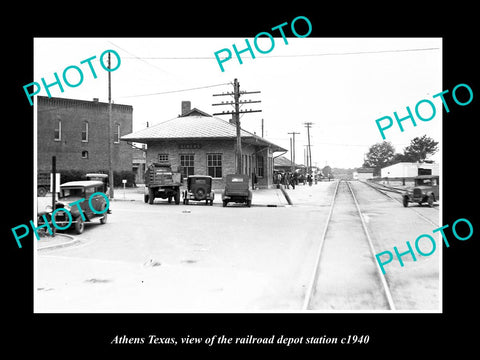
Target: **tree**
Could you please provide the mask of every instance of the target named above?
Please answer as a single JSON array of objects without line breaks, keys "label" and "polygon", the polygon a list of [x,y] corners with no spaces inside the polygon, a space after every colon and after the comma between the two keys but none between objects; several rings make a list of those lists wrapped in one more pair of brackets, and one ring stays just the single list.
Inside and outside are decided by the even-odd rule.
[{"label": "tree", "polygon": [[421,137],[416,137],[412,139],[410,145],[404,149],[404,156],[410,158],[412,162],[422,162],[430,155],[435,154],[438,150],[438,142],[434,141],[433,139],[428,137],[425,135]]},{"label": "tree", "polygon": [[325,177],[332,176],[332,170],[330,166],[326,165],[322,170],[322,172]]},{"label": "tree", "polygon": [[386,166],[390,165],[395,153],[395,149],[391,143],[387,141],[383,141],[383,142],[375,144],[370,147],[363,165],[361,166],[369,168],[374,168],[374,176],[379,175],[380,173],[380,169]]},{"label": "tree", "polygon": [[400,162],[415,162],[415,160],[409,155],[404,154],[406,153],[396,153],[390,162],[389,166]]}]

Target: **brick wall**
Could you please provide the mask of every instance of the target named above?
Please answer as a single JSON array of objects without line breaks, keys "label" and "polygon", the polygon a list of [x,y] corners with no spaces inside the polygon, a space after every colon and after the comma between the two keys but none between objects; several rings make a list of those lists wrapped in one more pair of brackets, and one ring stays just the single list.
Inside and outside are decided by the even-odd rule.
[{"label": "brick wall", "polygon": [[[164,155],[168,154],[168,162],[173,166],[174,172],[180,165],[180,155],[194,154],[194,174],[199,175],[208,175],[207,168],[207,154],[222,154],[222,178],[214,178],[213,183],[214,190],[224,188],[226,175],[235,173],[235,152],[236,140],[208,139],[191,140],[158,140],[153,142],[149,142],[147,151],[146,160],[147,167],[150,162],[158,162],[160,154]],[[248,163],[250,166],[247,170],[250,174],[256,167],[256,156],[264,156],[264,177],[257,178],[259,187],[269,187],[272,183],[270,166],[271,162],[267,160],[267,150],[260,151],[260,147],[244,144],[242,147],[242,154],[249,157]]]},{"label": "brick wall", "polygon": [[[38,105],[37,120],[37,166],[39,172],[51,170],[51,157],[56,155],[57,171],[67,170],[96,171],[108,169],[108,104],[99,102],[57,98],[52,98],[37,96]],[[112,104],[112,132],[115,132],[116,124],[120,125],[120,136],[132,133],[132,116],[133,110],[132,106]],[[115,171],[132,170],[132,148],[125,142],[121,140],[118,144],[112,142],[112,163]],[[61,140],[55,140],[55,130],[58,126],[59,119],[61,123]],[[88,141],[82,141],[82,133],[85,129],[85,123],[88,123]]]}]

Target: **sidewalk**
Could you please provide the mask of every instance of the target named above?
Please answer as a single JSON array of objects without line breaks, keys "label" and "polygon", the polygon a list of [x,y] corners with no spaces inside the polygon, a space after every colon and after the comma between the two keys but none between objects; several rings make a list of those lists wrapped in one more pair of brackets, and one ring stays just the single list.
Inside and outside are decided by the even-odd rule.
[{"label": "sidewalk", "polygon": [[[288,202],[280,189],[271,188],[269,189],[260,189],[252,190],[253,194],[252,199],[252,206],[288,206]],[[144,201],[144,186],[141,185],[136,188],[118,188],[114,189],[114,198],[110,201]],[[221,204],[221,190],[215,190],[215,197],[214,204]]]}]

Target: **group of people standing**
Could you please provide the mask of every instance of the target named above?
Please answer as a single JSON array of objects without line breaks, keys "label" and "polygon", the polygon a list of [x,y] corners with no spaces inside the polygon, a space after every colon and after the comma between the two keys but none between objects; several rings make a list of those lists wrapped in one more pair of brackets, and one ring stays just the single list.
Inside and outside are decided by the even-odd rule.
[{"label": "group of people standing", "polygon": [[302,174],[300,175],[296,172],[277,172],[276,175],[275,180],[276,184],[281,184],[285,186],[288,190],[292,185],[292,189],[295,189],[295,186],[299,184],[301,182],[302,182],[304,186],[308,181],[309,186],[311,186],[313,181],[313,175],[311,174],[307,174],[306,176]]}]

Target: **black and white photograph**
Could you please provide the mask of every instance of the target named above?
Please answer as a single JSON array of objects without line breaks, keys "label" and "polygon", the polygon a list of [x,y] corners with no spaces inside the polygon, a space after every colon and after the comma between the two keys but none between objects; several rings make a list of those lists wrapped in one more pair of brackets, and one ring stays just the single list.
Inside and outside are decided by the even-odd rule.
[{"label": "black and white photograph", "polygon": [[[442,38],[309,38],[310,20],[300,16],[283,30],[289,37],[264,32],[252,40],[239,38],[35,38],[34,83],[26,89],[26,102],[34,98],[36,111],[36,210],[37,228],[34,301],[36,312],[138,313],[199,312],[441,312],[442,240],[440,231],[442,198],[442,100],[453,110],[469,102],[469,86],[455,88],[456,102],[442,92]],[[53,167],[56,173],[56,190],[52,193]]]},{"label": "black and white photograph", "polygon": [[476,310],[478,223],[476,172],[478,100],[478,77],[473,4],[408,4],[340,3],[336,10],[319,3],[246,4],[238,3],[156,4],[30,4],[5,24],[5,114],[3,133],[7,139],[2,186],[2,227],[7,263],[2,285],[7,315],[5,344],[17,354],[30,348],[49,358],[72,355],[172,358],[188,354],[267,356],[385,356],[396,353],[426,358],[451,351],[468,351],[476,342],[476,332],[471,326]]}]

